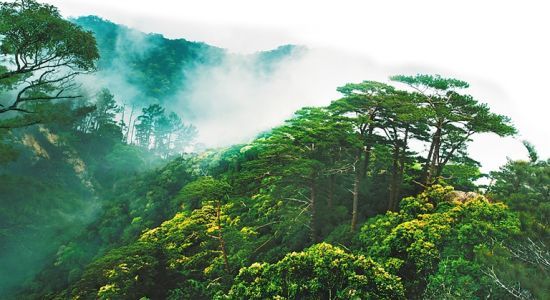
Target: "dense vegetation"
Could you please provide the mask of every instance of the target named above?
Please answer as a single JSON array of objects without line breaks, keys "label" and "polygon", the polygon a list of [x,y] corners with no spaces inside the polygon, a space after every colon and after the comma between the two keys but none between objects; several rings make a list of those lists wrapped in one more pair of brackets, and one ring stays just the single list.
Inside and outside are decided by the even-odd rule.
[{"label": "dense vegetation", "polygon": [[[12,299],[492,299],[546,299],[550,297],[549,263],[550,161],[539,158],[533,146],[525,142],[530,160],[510,162],[491,174],[481,174],[478,163],[469,156],[467,147],[473,135],[486,132],[508,137],[517,133],[510,120],[464,92],[467,82],[435,75],[392,76],[392,84],[368,81],[338,87],[341,97],[325,107],[304,107],[282,125],[264,133],[251,142],[222,149],[190,152],[197,129],[155,101],[148,103],[132,118],[108,88],[92,93],[73,85],[78,74],[52,82],[66,64],[40,66],[40,59],[26,51],[28,43],[17,38],[37,27],[59,26],[60,36],[39,34],[32,50],[68,60],[86,72],[93,71],[98,61],[96,45],[91,33],[61,18],[55,8],[26,0],[0,6],[1,63],[0,68],[0,265],[0,297]],[[145,75],[133,78],[151,98],[169,95],[177,71],[157,78],[146,75],[155,71],[156,53],[148,59],[136,60],[135,69]],[[100,50],[99,68],[121,55],[109,37],[117,32],[117,26],[93,17],[76,20],[81,26],[108,26],[96,36]],[[172,41],[186,50],[171,48],[179,59],[174,71],[195,46],[185,49],[186,41]],[[69,48],[73,35],[86,37],[87,43]],[[477,179],[486,176],[492,181],[488,186],[476,185]],[[263,54],[266,62],[277,59],[279,52]],[[160,55],[168,51],[166,45],[155,48]],[[156,91],[149,82],[163,82]],[[153,34],[146,39],[161,39]]]}]

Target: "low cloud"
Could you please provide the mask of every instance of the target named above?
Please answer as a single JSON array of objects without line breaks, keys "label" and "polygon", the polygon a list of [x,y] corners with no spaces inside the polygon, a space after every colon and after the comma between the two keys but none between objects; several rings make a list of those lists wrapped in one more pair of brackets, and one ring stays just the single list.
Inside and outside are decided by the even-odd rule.
[{"label": "low cloud", "polygon": [[186,77],[191,80],[171,103],[170,107],[199,128],[199,141],[211,147],[225,146],[236,143],[248,141],[260,132],[281,124],[286,119],[290,118],[295,111],[305,106],[319,106],[326,105],[339,96],[335,88],[348,82],[360,81],[366,78],[383,77],[380,67],[369,60],[329,49],[307,49],[298,47],[287,57],[277,62],[269,72],[261,72],[254,56],[229,56],[219,65],[213,67],[205,66],[189,71]]}]

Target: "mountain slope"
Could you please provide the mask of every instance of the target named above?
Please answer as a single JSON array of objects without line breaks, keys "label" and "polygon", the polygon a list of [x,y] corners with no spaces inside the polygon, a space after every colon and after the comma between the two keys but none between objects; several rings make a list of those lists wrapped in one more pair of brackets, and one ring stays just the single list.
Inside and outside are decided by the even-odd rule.
[{"label": "mountain slope", "polygon": [[226,62],[235,60],[244,62],[260,73],[269,73],[276,69],[279,62],[293,55],[298,47],[291,45],[282,46],[273,50],[247,55],[233,54],[224,49],[199,42],[195,42],[182,39],[168,39],[159,34],[148,34],[120,25],[111,22],[95,16],[88,16],[72,19],[73,22],[94,33],[100,52],[99,69],[94,78],[104,79],[107,86],[116,95],[121,95],[127,103],[146,104],[153,102],[165,103],[187,87],[194,77],[194,72],[198,67],[202,70],[222,65]]}]

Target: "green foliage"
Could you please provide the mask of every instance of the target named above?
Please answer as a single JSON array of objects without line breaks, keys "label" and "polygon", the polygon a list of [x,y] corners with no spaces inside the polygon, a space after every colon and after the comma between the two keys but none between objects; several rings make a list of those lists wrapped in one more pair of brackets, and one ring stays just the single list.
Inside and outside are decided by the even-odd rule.
[{"label": "green foliage", "polygon": [[539,159],[538,153],[537,152],[533,144],[532,144],[528,141],[525,140],[522,142],[528,152],[531,164],[532,163],[536,163]]},{"label": "green foliage", "polygon": [[[133,132],[135,133],[135,143],[143,148],[154,151],[162,157],[166,158],[175,154],[183,152],[184,147],[189,146],[197,134],[196,128],[191,124],[185,125],[179,116],[172,112],[168,114],[165,113],[165,108],[158,104],[152,104],[142,109],[142,114],[137,117],[137,124],[135,124]],[[129,139],[132,140],[133,136],[129,136]]]},{"label": "green foliage", "polygon": [[[17,59],[21,60],[43,51],[63,60],[63,62],[78,69],[93,69],[95,60],[99,58],[98,51],[93,38],[90,34],[74,24],[62,19],[58,11],[54,6],[41,4],[31,0],[20,0],[9,3],[2,3],[0,9],[0,32],[3,36],[1,48],[2,55],[18,55]],[[28,65],[22,67],[29,69],[36,66]]]},{"label": "green foliage", "polygon": [[350,254],[339,248],[323,242],[298,253],[294,252],[288,254],[281,260],[273,264],[261,263],[256,263],[246,268],[241,269],[229,294],[229,299],[353,299],[399,299],[404,298],[403,289],[399,278],[388,273],[379,265],[370,259],[363,256]]},{"label": "green foliage", "polygon": [[468,88],[469,84],[463,81],[451,78],[444,78],[439,75],[433,75],[419,74],[415,76],[396,75],[390,77],[391,80],[408,84],[412,86],[419,87],[428,87],[434,89],[445,91],[448,90],[461,89]]},{"label": "green foliage", "polygon": [[[538,239],[543,238],[548,242],[548,237],[550,234],[550,191],[548,187],[550,184],[550,160],[526,161],[520,161],[509,161],[497,171],[491,173],[494,183],[490,188],[489,195],[493,198],[502,200],[519,213],[522,222],[522,226],[529,234],[535,234],[530,237]],[[536,157],[536,154],[531,151],[529,156]]]},{"label": "green foliage", "polygon": [[172,204],[176,207],[181,207],[191,211],[201,207],[204,201],[219,201],[227,199],[230,192],[231,186],[226,182],[219,180],[217,180],[209,176],[206,176],[198,179],[188,184],[180,191],[178,196],[174,199],[175,204]]},{"label": "green foliage", "polygon": [[[227,281],[233,270],[241,266],[246,261],[247,253],[246,243],[250,243],[247,231],[239,228],[239,220],[232,218],[226,214],[231,211],[231,206],[222,206],[219,211],[215,206],[207,204],[191,213],[180,213],[157,228],[147,231],[133,244],[110,251],[89,266],[80,280],[75,285],[72,294],[85,299],[92,298],[133,298],[138,299],[142,297],[157,298],[209,299],[220,290],[228,288]],[[223,250],[231,258],[228,262],[230,270],[225,264]],[[221,250],[221,238],[228,247]]]},{"label": "green foliage", "polygon": [[[479,264],[463,258],[446,258],[439,263],[437,271],[429,277],[429,282],[423,297],[426,299],[482,299],[481,294],[490,295],[494,294],[491,290],[486,288],[492,286],[492,282],[482,273],[482,269]],[[496,294],[499,295],[498,291]]]},{"label": "green foliage", "polygon": [[[140,106],[156,103],[168,106],[175,97],[179,97],[180,92],[190,87],[196,74],[195,70],[201,70],[218,66],[225,61],[245,60],[251,64],[258,75],[271,74],[282,61],[299,54],[300,47],[290,45],[282,46],[271,51],[264,51],[248,55],[230,53],[226,50],[203,43],[190,41],[183,39],[170,39],[158,34],[147,34],[100,18],[96,16],[86,16],[70,20],[92,32],[96,38],[101,57],[98,62],[98,76],[111,76],[126,84],[122,88],[114,84],[110,86],[117,95],[126,92],[126,86],[130,86],[138,92],[126,100],[130,103]],[[177,101],[186,101],[187,96]],[[133,76],[124,76],[131,73]]]},{"label": "green foliage", "polygon": [[[16,128],[32,124],[44,122],[43,118],[48,118],[48,114],[43,112],[43,107],[58,100],[78,98],[74,93],[74,79],[78,74],[94,70],[96,61],[99,57],[98,50],[94,38],[91,33],[68,21],[64,20],[54,6],[38,3],[32,0],[19,0],[17,1],[0,3],[0,61],[9,63],[0,66],[0,90],[4,95],[0,107],[0,114],[11,112],[12,116],[0,124],[0,128]],[[9,97],[7,91],[12,91]]]},{"label": "green foliage", "polygon": [[[11,288],[31,279],[42,265],[46,257],[54,257],[60,243],[77,235],[89,221],[94,209],[89,201],[89,194],[79,181],[69,177],[49,176],[49,172],[46,168],[53,167],[42,163],[34,172],[34,176],[14,175],[0,175],[0,207],[0,263],[3,267],[0,271],[0,288],[2,297]],[[63,173],[71,174],[69,169],[64,169],[62,165],[52,166]],[[80,215],[72,215],[74,211],[78,211]]]},{"label": "green foliage", "polygon": [[148,294],[151,290],[154,280],[162,278],[162,273],[159,273],[157,268],[159,254],[149,245],[145,243],[137,243],[130,246],[117,249],[111,251],[90,265],[84,273],[81,280],[75,284],[72,294],[74,298],[81,299],[111,299],[115,298],[138,299],[144,296],[153,297],[158,297],[162,295],[162,291],[156,291],[156,293]]},{"label": "green foliage", "polygon": [[18,152],[15,148],[10,142],[12,142],[13,137],[10,138],[10,135],[6,134],[5,130],[0,130],[0,165],[2,165],[8,162],[13,161],[18,157]]},{"label": "green foliage", "polygon": [[417,92],[418,102],[424,109],[425,122],[430,128],[430,143],[428,155],[424,160],[423,173],[420,181],[424,184],[433,184],[441,175],[446,165],[450,162],[458,163],[465,160],[470,160],[467,155],[467,143],[471,141],[471,135],[481,133],[492,133],[502,136],[514,135],[516,131],[508,117],[492,113],[487,105],[479,102],[469,95],[461,94],[456,90],[466,88],[470,85],[465,82],[451,78],[444,78],[440,76],[424,75],[419,74],[415,76],[396,75],[390,78],[394,81],[404,83]]},{"label": "green foliage", "polygon": [[[79,27],[62,19],[54,7],[23,0],[0,4],[1,54],[14,62],[0,67],[0,89],[13,92],[21,82],[31,83],[16,99],[15,107],[0,103],[0,112],[31,110],[41,116],[38,120],[24,113],[1,123],[0,127],[16,128],[38,121],[47,125],[1,133],[4,144],[0,149],[1,171],[0,253],[9,270],[14,270],[13,253],[36,247],[46,252],[36,256],[31,250],[20,257],[38,256],[35,270],[42,270],[15,298],[138,299],[305,299],[502,298],[508,295],[502,284],[519,282],[535,296],[547,299],[548,279],[525,283],[530,274],[549,271],[538,261],[519,256],[517,249],[528,249],[544,257],[544,244],[521,240],[520,235],[544,239],[548,232],[548,162],[541,161],[528,143],[530,162],[511,162],[493,175],[495,183],[490,190],[491,199],[501,199],[519,213],[519,218],[504,204],[473,193],[460,192],[434,182],[447,182],[462,190],[477,190],[474,181],[480,177],[479,164],[468,157],[467,144],[475,133],[491,132],[503,137],[516,133],[508,118],[491,112],[488,106],[457,90],[468,88],[468,83],[436,75],[396,76],[390,78],[414,89],[409,92],[381,82],[367,81],[339,86],[342,97],[327,107],[299,109],[292,118],[248,144],[183,156],[198,130],[160,105],[184,85],[188,73],[180,69],[218,63],[227,55],[224,50],[182,40],[167,40],[158,35],[145,35],[91,16],[73,21],[94,30],[103,56],[98,64],[104,73],[131,70],[127,82],[137,87],[144,99],[120,99],[104,88],[92,99],[84,98],[78,103],[66,101],[80,95],[64,94],[76,73],[60,79],[66,85],[57,85],[55,79],[35,72],[43,62],[37,61],[34,70],[19,60],[33,53],[54,53],[79,72],[93,71],[98,56],[93,36]],[[271,71],[274,64],[295,51],[291,45],[256,55],[259,73]],[[410,149],[412,141],[428,146],[426,158]],[[35,274],[31,272],[4,284],[9,289]],[[133,107],[126,125],[126,108],[116,100],[129,101]],[[142,113],[132,120],[137,101]],[[36,38],[36,43],[24,43],[28,37]],[[11,242],[23,238],[21,246]],[[365,220],[359,234],[355,229]],[[168,162],[159,159],[178,157]]]},{"label": "green foliage", "polygon": [[114,96],[109,90],[104,88],[100,91],[96,97],[96,100],[91,110],[82,121],[79,129],[84,132],[88,133],[93,132],[99,132],[106,131],[107,128],[116,129],[115,117],[122,111],[122,107],[118,106]]},{"label": "green foliage", "polygon": [[475,183],[477,180],[487,176],[486,174],[481,173],[480,168],[480,164],[472,160],[466,160],[461,163],[454,163],[446,165],[443,170],[441,175],[444,179],[440,180],[440,182],[453,186],[455,189],[463,191],[475,191],[479,188]]},{"label": "green foliage", "polygon": [[260,138],[252,145],[258,153],[258,157],[244,165],[245,172],[249,171],[253,177],[261,180],[261,184],[269,189],[272,194],[284,201],[290,206],[295,208],[298,216],[303,215],[310,220],[305,221],[309,228],[311,241],[316,241],[319,237],[319,233],[329,231],[321,226],[324,220],[319,217],[319,211],[326,208],[323,204],[327,203],[330,210],[335,203],[334,194],[334,184],[328,186],[326,202],[321,202],[324,190],[322,186],[325,182],[333,180],[336,173],[347,173],[352,167],[349,161],[350,157],[349,150],[357,141],[352,133],[352,125],[341,118],[333,116],[325,109],[319,108],[304,108],[296,113],[295,118],[288,120],[284,126],[276,128],[271,132]]},{"label": "green foliage", "polygon": [[[491,203],[482,196],[474,194],[465,199],[451,189],[440,186],[435,186],[416,196],[404,199],[401,204],[401,210],[397,213],[389,212],[384,216],[373,219],[363,226],[360,236],[363,251],[385,265],[393,266],[396,275],[402,278],[408,297],[416,298],[423,294],[426,287],[431,285],[426,293],[430,294],[432,289],[443,284],[440,280],[451,280],[446,288],[449,295],[459,295],[463,292],[472,293],[479,297],[490,294],[491,286],[488,279],[482,279],[486,284],[475,288],[469,287],[463,291],[458,283],[467,280],[480,282],[482,276],[479,270],[483,267],[475,262],[475,250],[482,246],[492,247],[492,241],[486,238],[490,237],[495,241],[506,241],[519,234],[519,221],[502,203]],[[477,272],[468,272],[469,278],[441,278],[438,272],[447,270],[447,265],[457,257],[463,257]],[[462,269],[456,269],[457,276],[461,275]]]},{"label": "green foliage", "polygon": [[[527,299],[547,299],[550,295],[550,272],[547,262],[549,253],[547,246],[539,241],[535,242],[529,239],[518,237],[514,241],[510,241],[490,247],[479,247],[476,251],[476,260],[482,263],[484,267],[481,270],[492,282],[497,288],[495,291],[496,297],[505,298],[514,297],[519,298],[518,294]],[[514,296],[509,291],[515,291]]]},{"label": "green foliage", "polygon": [[110,74],[118,72],[131,73],[131,77],[120,77],[139,91],[140,97],[146,99],[127,99],[136,104],[152,103],[156,100],[163,101],[181,89],[186,80],[184,69],[190,70],[199,65],[208,65],[219,61],[224,54],[224,50],[201,43],[188,41],[183,39],[171,40],[157,34],[145,34],[121,25],[115,24],[95,16],[88,16],[71,20],[86,29],[92,31],[97,40],[100,51],[101,58],[98,63],[99,70],[105,74]]},{"label": "green foliage", "polygon": [[[127,180],[155,166],[154,155],[140,148],[125,144],[122,140],[121,128],[115,121],[113,95],[105,91],[99,95],[105,99],[102,112],[79,107],[73,108],[67,101],[49,106],[59,108],[48,114],[57,122],[35,128],[12,130],[5,138],[7,149],[2,148],[4,160],[10,158],[8,154],[18,158],[0,167],[0,175],[5,183],[1,191],[2,221],[0,239],[2,259],[7,259],[0,275],[3,290],[8,291],[15,285],[29,279],[46,264],[51,266],[38,275],[35,284],[29,286],[34,290],[40,290],[44,294],[59,290],[66,285],[79,279],[85,266],[99,253],[120,244],[124,240],[134,240],[145,228],[156,226],[176,213],[169,205],[170,200],[158,201],[167,195],[175,195],[179,190],[193,175],[177,169],[178,162],[168,165],[166,172],[159,176],[152,174],[146,181],[142,178]],[[149,194],[133,188],[131,184],[142,184],[146,190],[149,186],[147,182],[155,185],[155,191]],[[6,263],[9,261],[24,261],[27,263]],[[19,276],[10,276],[11,271]],[[161,185],[152,179],[159,179]]]},{"label": "green foliage", "polygon": [[478,255],[482,261],[491,266],[491,270],[496,278],[505,284],[509,290],[518,286],[522,287],[522,292],[529,294],[538,299],[547,299],[550,295],[550,268],[543,262],[548,260],[548,246],[550,242],[550,195],[548,187],[550,186],[550,160],[538,160],[538,155],[531,144],[525,143],[529,156],[529,161],[520,160],[516,161],[509,161],[497,171],[490,173],[494,182],[489,188],[488,194],[492,198],[501,200],[517,213],[521,222],[522,236],[513,241],[509,241],[500,245],[495,249],[479,249]]}]

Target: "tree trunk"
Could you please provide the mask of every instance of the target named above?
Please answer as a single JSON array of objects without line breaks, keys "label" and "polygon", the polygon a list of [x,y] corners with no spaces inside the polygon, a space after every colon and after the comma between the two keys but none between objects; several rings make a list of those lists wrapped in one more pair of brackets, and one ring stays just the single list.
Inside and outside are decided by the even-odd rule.
[{"label": "tree trunk", "polygon": [[93,120],[93,115],[88,115],[87,119],[86,119],[84,127],[84,131],[85,133],[89,133],[91,132],[91,128]]},{"label": "tree trunk", "polygon": [[124,132],[125,118],[125,104],[126,106],[125,102],[122,107],[121,124],[121,132],[123,136],[122,135],[123,143],[125,140],[125,136],[123,130]]},{"label": "tree trunk", "polygon": [[129,118],[128,122],[128,126],[126,132],[125,136],[124,134],[124,139],[126,143],[130,144],[130,142],[128,142],[130,138],[130,130],[132,126],[132,119],[134,111],[134,105],[132,105],[132,107]]},{"label": "tree trunk", "polygon": [[367,143],[367,144],[364,149],[364,153],[365,157],[363,165],[362,174],[362,178],[367,178],[367,175],[370,163],[370,159],[372,147],[372,143],[370,140],[372,139],[374,127],[371,127],[368,132]]},{"label": "tree trunk", "polygon": [[441,176],[442,171],[444,167],[450,160],[453,156],[456,151],[466,142],[473,133],[473,132],[470,131],[462,140],[454,145],[453,146],[445,158],[439,163],[438,163],[435,175],[435,177],[437,177]]},{"label": "tree trunk", "polygon": [[[356,229],[358,216],[358,206],[359,188],[361,176],[361,170],[358,170],[358,168],[355,168],[355,174],[354,179],[353,190],[352,195],[353,193],[352,213],[351,226],[351,230],[353,233]],[[355,166],[357,166],[360,164],[360,160],[361,156],[359,151],[357,152]]]},{"label": "tree trunk", "polygon": [[421,179],[421,183],[426,186],[432,184],[433,178],[439,157],[440,152],[442,129],[442,122],[438,121],[436,132],[434,133],[432,141],[426,163],[424,167],[423,178]]},{"label": "tree trunk", "polygon": [[434,149],[434,141],[432,138],[432,141],[430,145],[430,149],[427,156],[426,161],[422,169],[422,175],[421,173],[420,183],[425,185],[428,179],[429,168],[431,161]]},{"label": "tree trunk", "polygon": [[327,207],[330,209],[328,210],[332,209],[333,205],[334,195],[334,187],[335,175],[333,174],[332,173],[329,177],[328,188]]},{"label": "tree trunk", "polygon": [[129,136],[127,140],[127,143],[131,145],[134,141],[135,129],[135,119],[134,119],[130,127],[131,127],[131,132],[129,127]]},{"label": "tree trunk", "polygon": [[397,182],[395,190],[395,202],[394,207],[396,211],[399,207],[399,203],[401,199],[401,188],[403,181],[405,165],[406,153],[408,146],[407,147],[408,141],[408,128],[406,129],[404,141],[403,148],[401,151],[401,155],[399,159],[399,167],[397,179]]},{"label": "tree trunk", "polygon": [[399,174],[400,165],[399,167],[400,153],[400,148],[398,144],[394,145],[393,158],[392,175],[391,175],[389,195],[388,210],[391,211],[395,211],[396,207],[397,197],[397,193],[398,185],[400,185],[398,181]]},{"label": "tree trunk", "polygon": [[310,227],[310,237],[312,242],[314,243],[317,241],[316,226],[317,221],[316,218],[317,218],[316,211],[316,191],[315,182],[314,178],[311,178],[310,185],[310,210],[311,214]]},{"label": "tree trunk", "polygon": [[435,141],[434,150],[431,163],[429,169],[428,177],[426,182],[427,186],[433,184],[436,178],[437,174],[437,170],[440,153],[441,141],[441,129],[438,129],[434,141]]},{"label": "tree trunk", "polygon": [[221,206],[219,201],[218,200],[217,207],[217,217],[218,233],[218,237],[220,244],[220,249],[222,253],[223,258],[225,267],[227,272],[229,273],[230,269],[229,265],[228,258],[225,246],[225,241],[223,237],[222,231],[221,218]]},{"label": "tree trunk", "polygon": [[[370,161],[372,149],[372,145],[369,145],[365,147],[364,154],[365,157],[363,162],[362,175],[362,179],[367,179],[367,176],[370,165]],[[368,181],[365,181],[365,185],[368,184]]]}]

